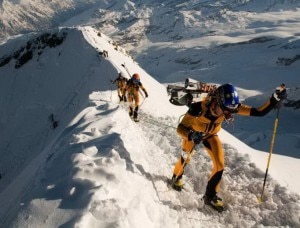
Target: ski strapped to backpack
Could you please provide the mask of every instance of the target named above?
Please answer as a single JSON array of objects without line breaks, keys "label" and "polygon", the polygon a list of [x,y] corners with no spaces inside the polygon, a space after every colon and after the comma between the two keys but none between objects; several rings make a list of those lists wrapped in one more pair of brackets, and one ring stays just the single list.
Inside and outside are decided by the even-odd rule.
[{"label": "ski strapped to backpack", "polygon": [[174,85],[168,85],[167,88],[168,95],[170,95],[171,96],[169,100],[173,105],[181,106],[185,105],[189,106],[193,101],[194,99],[198,99],[202,100],[204,96],[205,97],[210,93],[214,92],[217,88],[217,85],[196,81],[192,79],[187,78],[185,81],[184,86]]}]

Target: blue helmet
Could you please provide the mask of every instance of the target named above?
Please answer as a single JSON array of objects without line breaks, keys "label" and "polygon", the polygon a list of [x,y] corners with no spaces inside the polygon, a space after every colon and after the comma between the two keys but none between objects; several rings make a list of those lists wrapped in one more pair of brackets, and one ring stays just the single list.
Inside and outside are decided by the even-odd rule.
[{"label": "blue helmet", "polygon": [[224,110],[233,111],[237,110],[239,103],[239,97],[235,87],[231,84],[225,84],[218,87],[217,92],[219,103],[222,109]]}]

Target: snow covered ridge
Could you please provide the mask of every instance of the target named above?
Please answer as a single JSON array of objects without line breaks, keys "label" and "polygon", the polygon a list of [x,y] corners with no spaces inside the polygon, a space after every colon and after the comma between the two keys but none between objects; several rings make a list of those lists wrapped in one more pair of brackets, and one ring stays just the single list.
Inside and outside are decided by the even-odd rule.
[{"label": "snow covered ridge", "polygon": [[[6,51],[5,50],[1,52],[0,61],[0,67],[3,67],[8,64],[12,61],[14,61],[14,66],[16,69],[21,67],[29,61],[34,58],[38,62],[40,57],[46,49],[50,48],[54,48],[62,44],[67,37],[68,33],[73,30],[73,31],[77,31],[81,29],[75,28],[61,28],[57,29],[49,30],[44,32],[32,33],[21,39],[16,39],[18,44],[14,46],[14,51],[9,50],[8,53],[2,53]],[[116,50],[128,55],[128,53],[113,40],[109,38],[100,32],[95,30],[96,36],[104,36],[106,41]],[[103,50],[99,50],[99,55],[102,55]],[[12,42],[14,40],[9,40]]]},{"label": "snow covered ridge", "polygon": [[[55,113],[55,118],[59,118],[62,124],[62,118],[71,119],[71,117],[63,113],[62,108],[66,106],[73,107],[80,102],[76,100],[77,94],[86,77],[93,75],[101,65],[96,49],[91,47],[83,37],[82,32],[77,29],[56,29],[50,32],[41,33],[18,37],[0,46],[1,59],[0,76],[0,103],[2,107],[0,115],[0,133],[1,137],[0,142],[1,145],[12,145],[10,146],[0,146],[0,153],[4,162],[0,166],[1,180],[0,191],[14,179],[13,176],[19,173],[31,160],[31,156],[37,155],[41,150],[37,148],[32,148],[32,144],[41,148],[45,146],[45,141],[50,128],[48,117],[51,113]],[[110,88],[109,75],[104,75],[107,77],[100,83],[95,83],[94,90],[99,89],[107,90]],[[17,129],[18,133],[14,133],[14,139],[4,132],[13,132],[12,122]],[[81,98],[83,103],[88,102],[88,94],[81,92]],[[14,164],[14,157],[18,157],[18,162]],[[105,69],[115,69],[111,66],[106,66]],[[86,90],[93,89],[93,86]],[[28,130],[33,133],[27,133]],[[85,56],[84,60],[81,56]]]},{"label": "snow covered ridge", "polygon": [[[0,165],[1,182],[0,191],[13,180],[13,176],[19,173],[31,160],[31,155],[37,155],[44,146],[51,128],[48,116],[53,113],[55,118],[60,120],[60,125],[67,124],[76,114],[63,110],[67,107],[78,110],[89,101],[89,94],[93,91],[112,91],[111,79],[115,79],[118,71],[124,71],[125,76],[127,73],[121,65],[126,60],[133,73],[134,71],[145,74],[125,51],[105,35],[96,30],[89,27],[82,28],[67,28],[57,29],[43,33],[33,34],[18,37],[0,46],[1,59],[0,76],[0,103],[2,107],[0,111],[0,145],[8,145],[0,147],[1,161],[6,161]],[[165,92],[165,87],[151,78],[145,78],[144,82],[155,86],[156,90],[161,90]],[[104,50],[108,51],[109,59],[115,56],[122,55],[116,62],[109,62],[103,57],[98,54]],[[18,131],[13,138],[4,132],[15,132],[12,122]],[[159,108],[156,112],[163,115],[163,110]],[[91,84],[87,83],[91,77],[95,82]],[[14,157],[18,157],[18,162],[14,164]],[[168,101],[168,96],[163,99]],[[28,134],[28,129],[33,132]],[[36,148],[31,148],[34,143]]]},{"label": "snow covered ridge", "polygon": [[[26,45],[23,45],[11,54],[3,56],[2,58],[0,55],[0,67],[2,67],[9,63],[10,63],[11,60],[15,60],[15,67],[16,69],[27,63],[30,59],[32,59],[34,55],[38,55],[39,56],[43,54],[43,49],[47,48],[53,48],[59,45],[61,45],[67,34],[67,29],[65,30],[61,30],[58,32],[48,33],[44,33],[35,38],[33,38],[26,42]],[[38,57],[37,60],[38,62]]]}]

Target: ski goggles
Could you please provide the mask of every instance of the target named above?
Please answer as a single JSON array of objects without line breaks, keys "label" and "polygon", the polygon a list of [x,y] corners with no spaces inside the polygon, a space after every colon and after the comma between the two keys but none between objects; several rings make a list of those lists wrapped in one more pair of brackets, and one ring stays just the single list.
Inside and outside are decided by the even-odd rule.
[{"label": "ski goggles", "polygon": [[227,105],[221,104],[221,109],[222,107],[223,112],[236,113],[238,110],[239,104],[233,104]]}]

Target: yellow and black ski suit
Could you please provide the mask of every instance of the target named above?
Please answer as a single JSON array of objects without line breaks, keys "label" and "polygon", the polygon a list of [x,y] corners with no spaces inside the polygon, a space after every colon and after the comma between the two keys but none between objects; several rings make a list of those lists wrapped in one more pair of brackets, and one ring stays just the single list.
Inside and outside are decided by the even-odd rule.
[{"label": "yellow and black ski suit", "polygon": [[127,101],[126,97],[125,93],[126,95],[126,89],[127,79],[124,77],[120,77],[120,76],[113,81],[112,82],[113,84],[117,83],[117,88],[118,96],[121,102],[122,100]]},{"label": "yellow and black ski suit", "polygon": [[129,80],[128,80],[125,91],[127,92],[127,97],[128,101],[130,104],[129,111],[129,115],[134,118],[136,119],[138,115],[138,111],[140,103],[140,99],[139,96],[140,88],[144,92],[146,97],[148,97],[148,94],[146,90],[140,81],[135,81],[131,79]]},{"label": "yellow and black ski suit", "polygon": [[[221,142],[217,134],[220,131],[222,122],[225,120],[226,116],[223,114],[217,117],[212,115],[209,107],[211,103],[208,99],[200,102],[192,103],[189,109],[178,126],[177,131],[178,135],[182,137],[182,150],[187,153],[193,153],[194,144],[193,141],[189,141],[188,137],[191,132],[196,131],[203,133],[203,143],[213,163],[213,167],[206,189],[205,195],[211,199],[215,196],[219,189],[224,168],[224,154]],[[274,108],[278,101],[273,96],[259,108],[254,108],[240,103],[235,113],[244,116],[264,116]],[[174,170],[174,175],[181,179],[184,171],[183,163],[184,159],[182,155],[175,165]],[[186,161],[187,164],[190,161]]]}]

